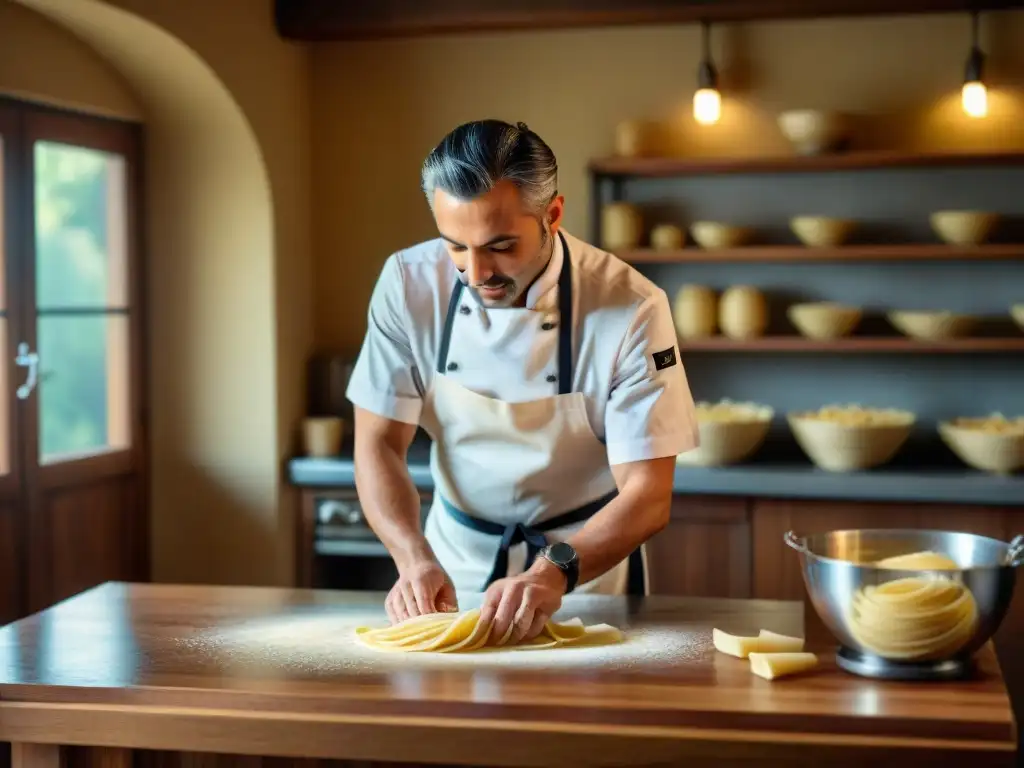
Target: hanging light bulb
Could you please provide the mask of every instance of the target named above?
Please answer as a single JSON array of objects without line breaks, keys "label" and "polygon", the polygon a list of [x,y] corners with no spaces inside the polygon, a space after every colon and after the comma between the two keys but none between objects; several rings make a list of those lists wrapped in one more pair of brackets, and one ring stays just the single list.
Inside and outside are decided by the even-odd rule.
[{"label": "hanging light bulb", "polygon": [[711,60],[710,49],[710,25],[706,22],[702,22],[702,58],[698,71],[698,88],[694,95],[693,107],[695,120],[702,125],[713,124],[719,120],[721,112],[721,98],[717,85],[717,72]]},{"label": "hanging light bulb", "polygon": [[981,50],[978,43],[979,33],[979,16],[977,12],[972,13],[972,47],[965,68],[965,76],[961,94],[962,108],[967,115],[974,118],[984,118],[987,114],[987,90],[983,80],[984,54]]}]

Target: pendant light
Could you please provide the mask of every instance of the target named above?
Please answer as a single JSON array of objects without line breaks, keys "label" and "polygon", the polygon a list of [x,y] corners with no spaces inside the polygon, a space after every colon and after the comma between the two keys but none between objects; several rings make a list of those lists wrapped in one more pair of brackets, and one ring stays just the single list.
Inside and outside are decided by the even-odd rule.
[{"label": "pendant light", "polygon": [[702,58],[698,71],[698,89],[694,95],[693,107],[695,120],[699,123],[704,125],[713,124],[719,120],[721,112],[721,98],[718,89],[718,77],[717,72],[711,60],[710,47],[710,26],[707,21],[702,21]]},{"label": "pendant light", "polygon": [[962,107],[967,115],[974,118],[984,118],[987,114],[987,90],[983,80],[984,54],[979,46],[979,15],[976,10],[972,15],[972,47],[965,68],[964,82],[961,95]]}]

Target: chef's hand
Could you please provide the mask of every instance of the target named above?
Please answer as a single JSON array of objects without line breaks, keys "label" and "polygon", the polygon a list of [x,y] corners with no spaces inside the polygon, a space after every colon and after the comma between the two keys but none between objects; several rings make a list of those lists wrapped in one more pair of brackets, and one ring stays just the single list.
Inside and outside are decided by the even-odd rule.
[{"label": "chef's hand", "polygon": [[384,604],[391,623],[397,623],[416,616],[437,612],[449,612],[457,610],[457,599],[452,583],[443,568],[434,559],[425,559],[400,570],[399,578],[388,594]]},{"label": "chef's hand", "polygon": [[491,641],[497,643],[504,639],[511,625],[512,632],[505,644],[511,644],[532,639],[540,634],[549,618],[560,608],[566,585],[565,577],[561,570],[541,557],[526,573],[494,581],[485,593],[481,606],[480,622],[493,621],[491,632]]}]

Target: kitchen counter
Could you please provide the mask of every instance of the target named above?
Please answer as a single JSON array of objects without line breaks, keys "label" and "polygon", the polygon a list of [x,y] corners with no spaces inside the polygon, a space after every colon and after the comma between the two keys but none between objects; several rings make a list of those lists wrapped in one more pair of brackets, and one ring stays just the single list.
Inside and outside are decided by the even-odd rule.
[{"label": "kitchen counter", "polygon": [[[868,472],[836,473],[820,470],[804,459],[795,456],[784,460],[755,460],[738,466],[718,468],[676,467],[674,490],[679,495],[721,495],[787,499],[821,499],[987,505],[1024,505],[1024,476],[995,476],[973,470],[953,462],[921,468],[900,460]],[[288,477],[294,485],[315,488],[349,488],[354,486],[354,465],[350,447],[336,458],[293,458],[288,465]],[[429,467],[429,441],[418,437],[411,446],[408,457],[410,473],[418,489],[426,491],[434,489]]]},{"label": "kitchen counter", "polygon": [[[165,751],[354,761],[516,766],[728,764],[845,765],[1011,765],[1014,752],[1014,724],[1005,687],[991,647],[981,651],[976,679],[954,683],[909,684],[861,679],[835,669],[828,638],[809,636],[808,648],[822,653],[818,671],[769,683],[750,674],[747,662],[715,653],[710,642],[711,627],[750,635],[763,628],[790,634],[802,633],[804,605],[799,602],[681,598],[618,599],[572,596],[562,615],[613,623],[632,634],[619,648],[522,652],[523,664],[497,663],[505,654],[453,657],[378,654],[355,647],[345,621],[384,621],[381,594],[305,591],[266,588],[107,584],[0,630],[0,740],[13,742],[13,768],[57,768],[65,745],[92,747],[106,765],[167,765]],[[346,663],[347,654],[359,651],[370,661]],[[84,753],[74,749],[72,764]]]}]

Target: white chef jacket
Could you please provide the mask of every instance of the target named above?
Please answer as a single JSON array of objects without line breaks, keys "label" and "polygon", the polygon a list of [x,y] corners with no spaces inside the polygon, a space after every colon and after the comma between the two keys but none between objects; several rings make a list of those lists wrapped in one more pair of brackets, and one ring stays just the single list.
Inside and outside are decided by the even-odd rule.
[{"label": "white chef jacket", "polygon": [[[694,404],[680,356],[671,311],[665,292],[625,262],[564,232],[572,260],[574,344],[573,390],[585,395],[587,415],[595,435],[605,442],[610,465],[678,455],[697,447],[699,438]],[[395,253],[386,260],[371,297],[367,332],[347,389],[347,397],[356,406],[386,418],[418,425],[423,399],[435,374],[439,346],[454,285],[459,274],[439,237]],[[558,333],[516,320],[517,313],[483,306],[472,291],[464,291],[462,317],[450,342],[447,376],[483,395],[512,403],[558,395]],[[557,236],[551,260],[527,293],[526,307],[550,316],[554,326],[558,322],[557,285],[564,252]]]}]

